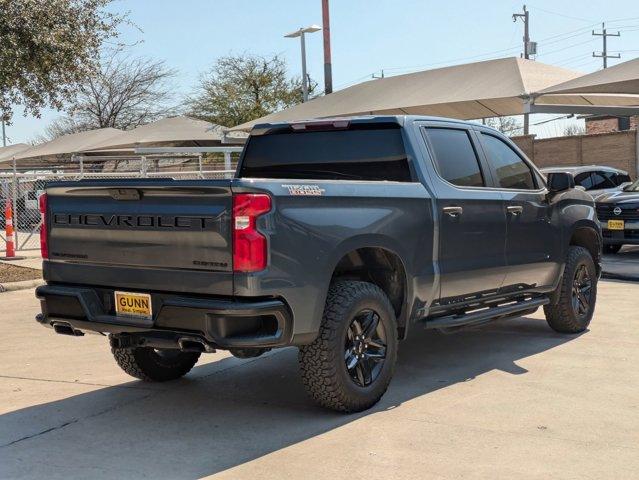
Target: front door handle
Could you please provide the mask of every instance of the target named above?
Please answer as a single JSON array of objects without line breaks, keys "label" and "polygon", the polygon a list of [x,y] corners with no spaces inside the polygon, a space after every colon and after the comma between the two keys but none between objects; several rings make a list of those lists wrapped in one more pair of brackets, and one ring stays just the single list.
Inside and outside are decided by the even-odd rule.
[{"label": "front door handle", "polygon": [[519,216],[523,211],[523,207],[521,206],[508,206],[507,208],[507,212],[512,215],[515,216]]},{"label": "front door handle", "polygon": [[442,209],[443,213],[444,213],[454,218],[458,217],[459,216],[463,213],[463,208],[459,206],[448,206],[450,207],[445,207]]}]

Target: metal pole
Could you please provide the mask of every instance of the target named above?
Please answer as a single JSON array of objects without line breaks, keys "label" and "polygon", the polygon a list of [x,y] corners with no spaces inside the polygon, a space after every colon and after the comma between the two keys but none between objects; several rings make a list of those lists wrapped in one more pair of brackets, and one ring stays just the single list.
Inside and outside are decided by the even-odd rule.
[{"label": "metal pole", "polygon": [[529,35],[529,12],[524,4],[523,8],[524,14],[524,58],[529,60],[529,44],[530,40]]},{"label": "metal pole", "polygon": [[199,154],[198,157],[198,165],[199,175],[202,179],[203,177],[202,169],[203,171],[202,164],[202,154]]},{"label": "metal pole", "polygon": [[300,35],[301,46],[302,66],[302,80],[303,102],[308,101],[308,96],[307,75],[306,62],[305,39],[305,33],[302,31]]},{"label": "metal pole", "polygon": [[18,187],[17,168],[15,155],[12,160],[13,176],[13,181],[12,204],[13,217],[14,231],[14,245],[18,246],[19,244],[18,238],[19,232],[19,218],[17,204],[17,193]]},{"label": "metal pole", "polygon": [[225,170],[230,170],[231,168],[231,153],[227,151],[224,153]]},{"label": "metal pole", "polygon": [[636,134],[635,139],[636,162],[636,178],[639,178],[639,126],[638,124],[636,131],[635,129]]},{"label": "metal pole", "polygon": [[6,147],[6,141],[5,122],[4,117],[3,115],[2,122],[2,133],[3,147]]},{"label": "metal pole", "polygon": [[609,58],[621,58],[620,54],[608,55],[607,44],[607,37],[611,36],[615,36],[620,37],[620,32],[613,34],[608,33],[605,27],[605,23],[602,23],[602,32],[598,33],[593,30],[592,33],[593,36],[602,36],[603,44],[603,49],[600,55],[593,52],[593,57],[597,58],[601,57],[603,61],[603,68],[606,69],[608,65],[606,60]]},{"label": "metal pole", "polygon": [[330,29],[329,6],[329,0],[322,0],[322,10],[323,32],[324,65],[324,85],[325,83],[324,93],[329,94],[333,92],[332,79],[331,45],[330,42]]}]

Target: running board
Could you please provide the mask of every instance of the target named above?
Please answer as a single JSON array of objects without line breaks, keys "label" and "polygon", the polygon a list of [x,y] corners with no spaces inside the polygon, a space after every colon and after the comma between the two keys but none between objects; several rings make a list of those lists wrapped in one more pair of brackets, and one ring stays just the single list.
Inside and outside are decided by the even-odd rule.
[{"label": "running board", "polygon": [[479,311],[462,314],[449,315],[426,320],[425,325],[425,329],[442,329],[481,324],[490,321],[528,311],[550,303],[549,297],[541,297],[522,301],[512,304],[490,307]]}]

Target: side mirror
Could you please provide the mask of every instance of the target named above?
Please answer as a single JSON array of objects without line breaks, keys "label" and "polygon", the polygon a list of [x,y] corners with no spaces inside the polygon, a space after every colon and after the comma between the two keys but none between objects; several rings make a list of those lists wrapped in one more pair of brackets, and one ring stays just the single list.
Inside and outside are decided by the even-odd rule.
[{"label": "side mirror", "polygon": [[549,173],[547,177],[547,181],[548,189],[550,194],[554,194],[562,192],[570,189],[575,188],[575,183],[574,178],[571,174],[564,172],[558,172],[554,173]]}]

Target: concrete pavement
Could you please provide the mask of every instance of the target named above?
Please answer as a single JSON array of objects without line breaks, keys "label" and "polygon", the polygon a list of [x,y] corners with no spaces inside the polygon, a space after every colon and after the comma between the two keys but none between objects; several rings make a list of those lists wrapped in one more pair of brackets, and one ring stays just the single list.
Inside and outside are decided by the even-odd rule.
[{"label": "concrete pavement", "polygon": [[639,284],[605,281],[600,284],[598,308],[590,330],[579,336],[563,336],[550,331],[539,312],[528,318],[507,320],[449,335],[415,329],[401,346],[397,374],[381,403],[370,411],[355,415],[342,415],[318,409],[305,396],[297,371],[295,349],[272,352],[258,359],[238,360],[224,353],[205,356],[188,377],[168,384],[150,384],[134,381],[119,370],[110,355],[106,339],[98,336],[75,338],[56,335],[32,321],[38,307],[31,290],[0,294],[0,323],[4,328],[0,343],[0,478],[201,478],[209,476],[233,479],[340,478],[491,478],[584,478],[603,479],[636,478],[639,470],[639,335],[637,327]]},{"label": "concrete pavement", "polygon": [[619,253],[611,255],[609,254],[603,256],[602,266],[604,274],[612,278],[620,278],[628,280],[634,280],[639,281],[639,246],[624,246]]}]

